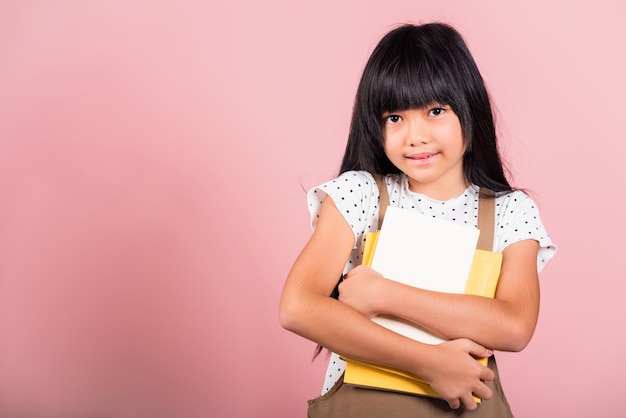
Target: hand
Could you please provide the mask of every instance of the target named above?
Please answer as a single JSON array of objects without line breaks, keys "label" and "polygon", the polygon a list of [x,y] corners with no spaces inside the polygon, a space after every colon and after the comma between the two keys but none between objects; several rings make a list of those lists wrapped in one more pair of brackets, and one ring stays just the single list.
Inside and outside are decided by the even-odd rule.
[{"label": "hand", "polygon": [[421,374],[430,384],[449,404],[451,408],[457,409],[463,406],[468,410],[473,410],[478,407],[472,395],[485,399],[491,399],[492,391],[482,382],[486,380],[493,380],[495,376],[494,372],[476,361],[475,357],[490,357],[494,352],[468,339],[457,339],[433,346],[432,368]]},{"label": "hand", "polygon": [[356,310],[366,317],[371,318],[380,313],[377,303],[384,298],[383,289],[387,281],[381,274],[366,266],[360,265],[348,272],[339,286],[339,299],[340,301]]}]

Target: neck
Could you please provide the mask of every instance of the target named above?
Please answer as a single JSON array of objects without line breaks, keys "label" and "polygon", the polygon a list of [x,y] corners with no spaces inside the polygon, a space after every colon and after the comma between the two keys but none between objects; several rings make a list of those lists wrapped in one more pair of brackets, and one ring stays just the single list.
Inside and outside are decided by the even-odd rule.
[{"label": "neck", "polygon": [[431,183],[423,183],[415,181],[409,177],[408,182],[409,190],[413,192],[425,195],[435,200],[444,201],[457,197],[463,193],[469,187],[469,183],[465,178],[461,181],[445,182],[443,181]]}]

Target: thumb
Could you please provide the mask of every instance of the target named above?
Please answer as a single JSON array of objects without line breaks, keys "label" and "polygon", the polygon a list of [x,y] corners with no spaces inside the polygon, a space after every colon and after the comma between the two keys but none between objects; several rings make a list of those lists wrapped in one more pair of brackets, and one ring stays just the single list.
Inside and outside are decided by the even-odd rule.
[{"label": "thumb", "polygon": [[472,342],[468,352],[473,356],[476,357],[480,358],[489,357],[493,355],[494,354],[494,350],[486,348],[476,343]]}]

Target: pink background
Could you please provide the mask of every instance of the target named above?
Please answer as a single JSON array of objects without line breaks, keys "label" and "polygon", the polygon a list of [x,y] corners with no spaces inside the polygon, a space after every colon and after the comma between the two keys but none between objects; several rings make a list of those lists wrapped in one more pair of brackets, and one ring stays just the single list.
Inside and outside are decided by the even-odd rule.
[{"label": "pink background", "polygon": [[288,269],[310,233],[304,190],[335,175],[345,143],[355,88],[367,57],[380,37],[397,23],[440,20],[453,24],[465,35],[498,107],[505,156],[513,168],[515,185],[531,188],[560,252],[542,273],[542,313],[534,339],[523,353],[498,355],[505,388],[518,417],[613,417],[623,410],[626,276],[623,265],[625,228],[622,185],[625,177],[624,96],[624,11],[620,1],[475,1],[469,2],[399,1],[234,1],[218,6],[210,2],[70,1],[0,1],[0,416],[9,418],[166,417],[305,417],[306,401],[320,392],[325,361],[310,362],[314,345],[278,327],[277,300]]}]

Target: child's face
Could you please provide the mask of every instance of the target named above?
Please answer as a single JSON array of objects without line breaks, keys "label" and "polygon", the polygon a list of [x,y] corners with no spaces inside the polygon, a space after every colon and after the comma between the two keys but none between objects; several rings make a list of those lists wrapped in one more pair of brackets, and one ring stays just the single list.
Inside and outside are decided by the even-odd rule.
[{"label": "child's face", "polygon": [[410,190],[421,193],[438,200],[446,200],[460,195],[468,186],[463,171],[463,156],[465,149],[460,121],[456,115],[449,106],[434,103],[426,107],[384,114],[383,132],[385,141],[385,152],[390,161],[398,168],[408,176]]}]

